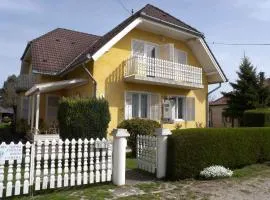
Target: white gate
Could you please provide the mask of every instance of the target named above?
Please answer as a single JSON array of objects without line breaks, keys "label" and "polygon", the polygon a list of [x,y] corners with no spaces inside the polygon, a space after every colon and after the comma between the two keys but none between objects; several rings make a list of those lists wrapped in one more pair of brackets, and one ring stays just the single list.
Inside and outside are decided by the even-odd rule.
[{"label": "white gate", "polygon": [[138,135],[137,138],[137,160],[138,168],[145,171],[155,174],[156,173],[157,163],[157,138],[154,136],[150,136]]},{"label": "white gate", "polygon": [[[112,144],[105,139],[99,140],[100,139],[68,140],[63,141],[61,140],[45,141],[46,142],[38,141],[32,144],[28,142],[25,144],[20,143],[16,144],[13,143],[9,144],[1,143],[0,148],[0,198],[16,195],[28,194],[32,191],[42,190],[72,186],[76,186],[95,183],[111,181],[112,173]],[[20,147],[21,149],[21,156],[20,153]]]}]

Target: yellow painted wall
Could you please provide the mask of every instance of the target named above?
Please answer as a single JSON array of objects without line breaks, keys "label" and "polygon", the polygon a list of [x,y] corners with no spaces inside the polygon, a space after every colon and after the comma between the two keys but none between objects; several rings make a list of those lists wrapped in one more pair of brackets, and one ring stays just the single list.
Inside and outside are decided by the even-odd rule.
[{"label": "yellow painted wall", "polygon": [[[191,90],[160,86],[156,86],[147,84],[125,83],[123,79],[124,70],[123,61],[131,55],[131,39],[138,39],[160,44],[174,43],[176,49],[180,49],[188,53],[188,64],[200,67],[199,63],[191,51],[185,43],[169,38],[165,38],[155,34],[136,29],[134,29],[116,44],[107,52],[94,63],[93,74],[94,77],[97,82],[97,96],[104,96],[109,101],[111,116],[112,119],[109,126],[109,132],[119,124],[124,118],[124,92],[128,90],[144,91],[158,93],[163,96],[172,95],[183,95],[195,97],[195,104],[196,114],[194,122],[183,123],[183,128],[190,128],[195,127],[195,122],[203,123],[204,127],[206,123],[206,101],[208,88],[206,82],[205,75],[203,81],[205,86],[204,89],[196,90]],[[175,128],[175,124],[165,124],[164,126],[172,129]]]},{"label": "yellow painted wall", "polygon": [[[165,38],[155,34],[136,29],[134,29],[116,44],[107,52],[94,63],[90,62],[87,66],[97,82],[97,96],[103,96],[108,100],[110,108],[111,117],[111,121],[109,125],[108,133],[119,124],[124,118],[124,95],[125,91],[145,91],[153,93],[158,93],[162,96],[175,95],[183,95],[193,97],[195,97],[195,122],[182,122],[182,128],[191,128],[196,127],[196,122],[201,123],[205,126],[206,122],[206,109],[208,85],[204,74],[203,77],[204,88],[197,90],[191,90],[146,84],[128,83],[123,80],[124,70],[123,61],[127,59],[131,54],[131,39],[138,39],[160,44],[174,43],[176,49],[180,49],[188,53],[188,64],[195,66],[200,67],[200,64],[195,57],[192,52],[184,42],[179,41],[169,38]],[[92,96],[93,88],[93,84],[91,81],[86,85],[58,92],[59,95],[68,96],[75,96],[88,97]],[[71,72],[63,78],[56,79],[51,77],[43,76],[39,82],[47,82],[66,79],[79,78],[84,78],[89,79],[89,78],[85,71],[80,66],[78,68]],[[41,103],[40,116],[45,119],[45,95],[41,95]],[[164,124],[164,127],[175,129],[175,124]]]}]

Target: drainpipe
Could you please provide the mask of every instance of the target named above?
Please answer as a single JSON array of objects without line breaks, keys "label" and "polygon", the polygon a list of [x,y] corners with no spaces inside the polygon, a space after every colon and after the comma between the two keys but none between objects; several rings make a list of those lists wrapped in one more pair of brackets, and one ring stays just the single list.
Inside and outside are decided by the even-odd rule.
[{"label": "drainpipe", "polygon": [[97,83],[96,81],[90,72],[85,65],[85,63],[82,64],[84,70],[85,70],[88,75],[92,81],[93,83],[93,97],[96,97]]},{"label": "drainpipe", "polygon": [[211,94],[221,88],[221,83],[219,83],[219,85],[215,88],[209,92],[208,91],[207,98],[207,118],[208,124],[207,122],[208,126],[209,128],[210,126],[210,116],[209,115],[210,111],[209,100],[208,99],[210,94]]}]

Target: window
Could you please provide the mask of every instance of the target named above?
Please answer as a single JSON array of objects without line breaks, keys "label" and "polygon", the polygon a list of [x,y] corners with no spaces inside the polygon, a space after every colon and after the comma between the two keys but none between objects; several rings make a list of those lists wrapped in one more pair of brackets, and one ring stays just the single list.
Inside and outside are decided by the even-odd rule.
[{"label": "window", "polygon": [[174,52],[174,62],[180,63],[183,64],[187,64],[187,53],[178,49],[175,49]]},{"label": "window", "polygon": [[46,120],[49,125],[52,123],[57,121],[57,116],[58,108],[60,97],[55,95],[47,95],[47,99],[46,116]]},{"label": "window", "polygon": [[170,97],[165,99],[164,101],[163,110],[163,117],[165,120],[172,121],[179,120],[194,121],[195,119],[195,98],[190,97],[186,97],[174,96],[175,97]]},{"label": "window", "polygon": [[149,106],[148,103],[148,96],[147,94],[139,93],[132,93],[132,118],[138,118],[136,117],[143,118],[147,118],[149,114],[148,111]]},{"label": "window", "polygon": [[132,49],[132,55],[145,56],[153,58],[157,58],[159,54],[160,45],[153,43],[140,40],[132,40],[132,45],[131,43]]},{"label": "window", "polygon": [[159,95],[157,94],[141,92],[126,92],[125,99],[125,119],[140,118],[146,118],[154,120],[159,120],[161,111],[160,110],[161,107]]}]

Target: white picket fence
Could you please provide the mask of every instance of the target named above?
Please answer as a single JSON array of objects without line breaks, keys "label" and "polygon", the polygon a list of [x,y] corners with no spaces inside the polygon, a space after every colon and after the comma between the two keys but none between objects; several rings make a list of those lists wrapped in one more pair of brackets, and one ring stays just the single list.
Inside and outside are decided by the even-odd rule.
[{"label": "white picket fence", "polygon": [[139,169],[155,174],[156,173],[157,163],[157,140],[156,136],[152,136],[138,135],[137,138],[137,164]]},{"label": "white picket fence", "polygon": [[[12,159],[0,162],[0,198],[5,197],[9,197],[15,195],[28,194],[32,191],[44,190],[49,189],[83,185],[111,181],[112,175],[112,143],[104,139],[100,140],[89,139],[67,140],[63,141],[60,139],[58,140],[47,141],[42,142],[40,140],[34,143],[27,142],[26,144],[19,143],[15,145],[22,146],[22,155],[20,159]],[[14,143],[8,144],[2,143],[0,146],[0,159],[4,152],[3,149],[7,149],[7,147],[14,145]],[[11,156],[15,152],[10,152]]]}]

